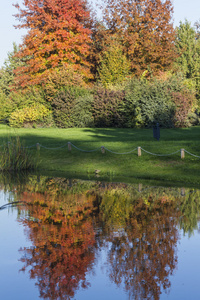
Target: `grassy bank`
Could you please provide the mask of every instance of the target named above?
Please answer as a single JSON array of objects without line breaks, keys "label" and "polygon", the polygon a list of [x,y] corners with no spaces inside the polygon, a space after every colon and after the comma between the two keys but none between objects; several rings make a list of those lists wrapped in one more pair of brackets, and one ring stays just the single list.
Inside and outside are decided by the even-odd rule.
[{"label": "grassy bank", "polygon": [[191,183],[197,185],[200,183],[200,159],[186,153],[183,161],[179,152],[175,154],[167,156],[160,156],[148,154],[142,150],[142,157],[137,157],[137,150],[130,154],[118,155],[107,151],[103,155],[100,149],[89,153],[80,151],[73,147],[70,153],[67,146],[57,149],[52,149],[61,147],[69,142],[84,150],[92,150],[104,146],[114,152],[121,153],[129,152],[139,146],[151,153],[163,155],[175,152],[183,148],[195,155],[200,156],[200,127],[195,127],[183,129],[161,129],[161,137],[159,142],[153,138],[152,129],[96,129],[92,128],[82,129],[75,128],[71,129],[59,129],[55,128],[47,129],[13,129],[1,124],[0,131],[0,145],[6,140],[14,136],[18,136],[22,139],[25,146],[34,146],[29,150],[34,153],[36,152],[36,143],[41,144],[40,155],[39,170],[61,173],[65,176],[68,174],[74,174],[82,176],[95,175],[95,170],[98,170],[98,176],[113,178],[131,178],[148,179],[175,182]]}]

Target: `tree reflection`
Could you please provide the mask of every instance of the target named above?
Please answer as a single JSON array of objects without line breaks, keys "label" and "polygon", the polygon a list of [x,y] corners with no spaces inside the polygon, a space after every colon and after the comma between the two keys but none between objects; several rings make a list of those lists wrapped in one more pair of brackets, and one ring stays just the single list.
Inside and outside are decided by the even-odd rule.
[{"label": "tree reflection", "polygon": [[[126,218],[127,212],[127,207],[124,215],[126,223],[124,227],[113,226],[113,232],[109,232],[107,239],[107,246],[110,248],[108,257],[109,273],[110,279],[119,286],[124,286],[131,299],[159,299],[162,289],[167,290],[170,286],[169,276],[173,273],[177,263],[176,247],[178,238],[177,221],[178,223],[178,215],[175,202],[167,199],[162,199],[155,201],[150,197],[147,199],[141,199],[136,201],[129,211],[129,219]],[[106,198],[108,199],[108,194]]]},{"label": "tree reflection", "polygon": [[89,284],[86,279],[87,272],[93,270],[97,248],[104,246],[108,249],[107,262],[107,271],[111,280],[118,286],[123,287],[129,295],[130,299],[159,299],[163,290],[168,291],[170,287],[169,277],[175,270],[177,263],[177,254],[178,226],[182,210],[189,209],[190,198],[181,198],[171,191],[168,195],[165,190],[157,189],[154,194],[151,189],[144,195],[124,185],[109,184],[105,185],[95,183],[89,186],[76,184],[61,179],[51,180],[43,179],[41,187],[36,179],[28,184],[23,192],[20,191],[20,199],[28,203],[28,213],[23,214],[20,206],[20,219],[25,226],[28,235],[33,244],[32,248],[21,249],[22,255],[21,260],[24,264],[23,271],[30,269],[30,277],[37,279],[41,297],[51,299],[71,299],[79,288],[87,288]]},{"label": "tree reflection", "polygon": [[[27,233],[34,246],[31,248],[25,248],[20,250],[23,254],[21,260],[24,264],[23,271],[30,267],[30,278],[37,278],[37,284],[39,287],[41,297],[51,299],[69,299],[74,295],[76,290],[81,287],[86,289],[89,284],[86,280],[85,274],[91,267],[94,260],[94,253],[93,248],[95,244],[95,235],[92,224],[93,198],[91,196],[87,200],[84,195],[80,201],[82,204],[72,208],[75,211],[69,210],[64,212],[62,209],[58,209],[62,203],[58,201],[53,205],[47,195],[37,193],[33,194],[23,193],[23,199],[27,202],[36,204],[30,207],[29,216],[22,219],[23,224],[25,224]],[[70,200],[65,197],[65,201]]]},{"label": "tree reflection", "polygon": [[181,216],[179,222],[180,228],[183,229],[184,234],[188,234],[189,237],[193,234],[195,229],[198,229],[198,224],[200,217],[199,218],[200,206],[200,192],[199,190],[195,191],[194,190],[190,190],[181,198],[180,205]]}]

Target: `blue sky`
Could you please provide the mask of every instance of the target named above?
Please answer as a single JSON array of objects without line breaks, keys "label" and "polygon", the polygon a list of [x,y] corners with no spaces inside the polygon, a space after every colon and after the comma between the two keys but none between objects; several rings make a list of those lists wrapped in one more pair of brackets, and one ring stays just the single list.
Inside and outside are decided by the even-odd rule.
[{"label": "blue sky", "polygon": [[[1,39],[0,48],[0,66],[2,66],[4,61],[7,57],[7,53],[13,49],[13,42],[20,44],[22,40],[22,35],[25,34],[25,31],[13,28],[13,25],[18,23],[12,15],[18,12],[11,4],[18,2],[20,5],[22,2],[22,0],[1,0],[0,19],[0,35]],[[180,21],[184,21],[185,18],[189,20],[192,24],[196,21],[200,19],[200,0],[173,0],[174,8],[174,24],[178,26]],[[93,2],[99,2],[96,0],[90,0]]]}]

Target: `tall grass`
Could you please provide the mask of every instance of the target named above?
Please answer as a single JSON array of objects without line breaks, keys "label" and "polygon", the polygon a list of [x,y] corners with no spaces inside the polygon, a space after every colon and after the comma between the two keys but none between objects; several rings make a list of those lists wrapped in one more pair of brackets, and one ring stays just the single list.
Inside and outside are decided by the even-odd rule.
[{"label": "tall grass", "polygon": [[0,149],[0,170],[3,171],[14,171],[31,170],[35,169],[37,164],[36,159],[30,152],[29,150],[25,148],[19,137],[13,137],[9,139],[9,141],[3,144],[2,149]]}]

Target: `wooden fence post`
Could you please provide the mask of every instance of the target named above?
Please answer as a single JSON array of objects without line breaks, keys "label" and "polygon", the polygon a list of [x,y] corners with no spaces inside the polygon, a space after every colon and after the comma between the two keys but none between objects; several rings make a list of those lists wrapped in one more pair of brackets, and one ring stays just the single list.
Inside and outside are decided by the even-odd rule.
[{"label": "wooden fence post", "polygon": [[72,152],[71,151],[72,149],[71,146],[71,142],[68,142],[68,151]]},{"label": "wooden fence post", "polygon": [[101,146],[101,150],[102,154],[105,154],[105,147],[103,146]]},{"label": "wooden fence post", "polygon": [[181,196],[185,196],[185,188],[181,188]]},{"label": "wooden fence post", "polygon": [[141,154],[141,147],[138,147],[138,155],[140,158]]},{"label": "wooden fence post", "polygon": [[37,151],[40,151],[40,144],[38,143],[37,142],[36,147]]},{"label": "wooden fence post", "polygon": [[183,149],[181,149],[181,159],[184,159],[185,157],[185,150]]}]

